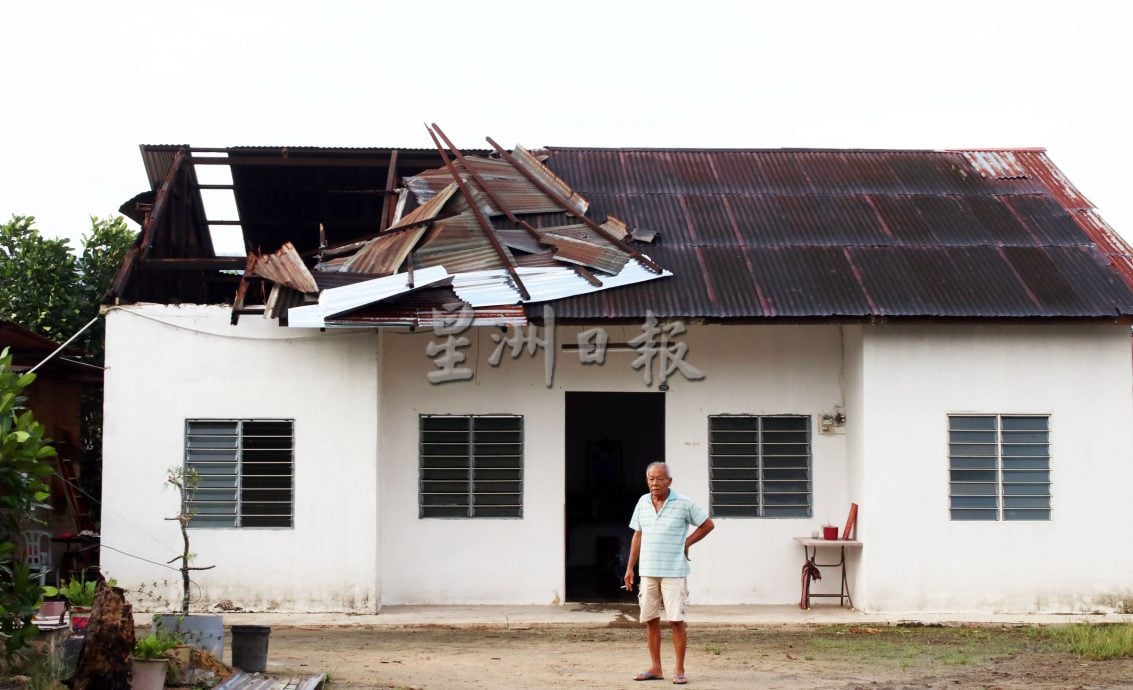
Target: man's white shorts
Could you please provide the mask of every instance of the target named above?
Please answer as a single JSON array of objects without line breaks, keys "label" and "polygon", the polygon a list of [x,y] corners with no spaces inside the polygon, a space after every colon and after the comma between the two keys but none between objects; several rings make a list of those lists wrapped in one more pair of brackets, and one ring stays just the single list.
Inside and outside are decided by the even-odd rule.
[{"label": "man's white shorts", "polygon": [[684,621],[688,602],[688,595],[686,577],[667,577],[663,578],[642,576],[639,591],[640,613],[639,622],[644,623],[660,617],[663,604],[666,618],[669,622],[679,622]]}]

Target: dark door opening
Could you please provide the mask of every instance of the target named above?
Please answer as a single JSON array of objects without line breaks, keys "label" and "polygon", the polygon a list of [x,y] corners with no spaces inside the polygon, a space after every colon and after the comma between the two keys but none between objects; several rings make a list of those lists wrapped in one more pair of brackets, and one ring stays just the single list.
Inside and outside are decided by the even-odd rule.
[{"label": "dark door opening", "polygon": [[624,393],[566,392],[566,601],[632,601],[634,595],[620,589],[632,535],[628,524],[635,502],[646,490],[644,479],[645,469],[650,462],[664,458],[664,393]]}]

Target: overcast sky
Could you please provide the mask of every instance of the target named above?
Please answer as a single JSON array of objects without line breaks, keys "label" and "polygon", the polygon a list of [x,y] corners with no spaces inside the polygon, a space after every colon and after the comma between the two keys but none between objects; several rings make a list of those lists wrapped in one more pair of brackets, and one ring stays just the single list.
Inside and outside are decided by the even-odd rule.
[{"label": "overcast sky", "polygon": [[1053,160],[1126,238],[1133,238],[1133,201],[1125,156],[1133,143],[1133,2],[1048,1],[852,2],[632,2],[446,1],[361,2],[104,2],[93,3],[0,2],[0,221],[15,213],[35,216],[43,233],[77,238],[89,228],[88,216],[114,214],[121,203],[147,187],[138,144],[432,147],[422,122],[438,122],[461,148],[483,147],[486,134],[503,144],[630,147],[768,147],[903,148],[1045,147]]}]

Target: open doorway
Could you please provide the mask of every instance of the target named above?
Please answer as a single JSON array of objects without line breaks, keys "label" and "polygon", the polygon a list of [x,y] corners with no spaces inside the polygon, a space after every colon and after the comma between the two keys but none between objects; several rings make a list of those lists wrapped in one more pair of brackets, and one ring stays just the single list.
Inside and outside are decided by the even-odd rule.
[{"label": "open doorway", "polygon": [[566,392],[566,601],[632,601],[633,595],[619,589],[632,535],[627,525],[636,500],[645,493],[644,472],[648,463],[664,457],[664,393],[647,393]]}]

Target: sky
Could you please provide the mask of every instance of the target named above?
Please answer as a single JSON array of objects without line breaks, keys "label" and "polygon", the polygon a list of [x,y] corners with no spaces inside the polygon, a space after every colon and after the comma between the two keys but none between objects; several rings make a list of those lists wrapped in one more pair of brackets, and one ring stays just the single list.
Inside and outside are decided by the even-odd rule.
[{"label": "sky", "polygon": [[841,1],[772,2],[494,1],[321,2],[212,0],[172,3],[104,0],[98,3],[0,2],[0,223],[14,214],[36,216],[39,231],[79,243],[92,215],[107,216],[147,186],[139,144],[392,147],[431,148],[424,122],[437,122],[461,149],[482,148],[488,135],[506,146],[911,148],[918,149],[1042,147],[1121,235],[1133,240],[1133,200],[1120,154],[1133,146],[1133,3],[1125,1]]}]

